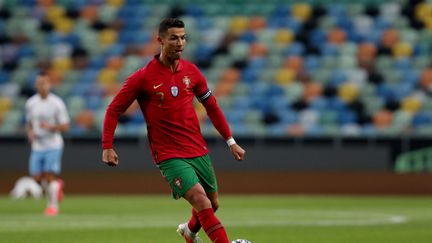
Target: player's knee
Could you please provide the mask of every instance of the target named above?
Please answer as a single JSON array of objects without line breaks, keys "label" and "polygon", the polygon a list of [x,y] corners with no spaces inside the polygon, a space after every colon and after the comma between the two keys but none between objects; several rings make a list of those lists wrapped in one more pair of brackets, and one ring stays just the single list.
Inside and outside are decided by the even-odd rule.
[{"label": "player's knee", "polygon": [[205,195],[206,194],[195,193],[197,194],[192,195],[190,198],[189,202],[199,211],[203,209],[211,207],[212,205],[210,201]]},{"label": "player's knee", "polygon": [[203,207],[207,207],[211,205],[211,204],[210,200],[204,195],[200,194],[198,195],[197,195],[195,200],[197,204],[203,206]]}]

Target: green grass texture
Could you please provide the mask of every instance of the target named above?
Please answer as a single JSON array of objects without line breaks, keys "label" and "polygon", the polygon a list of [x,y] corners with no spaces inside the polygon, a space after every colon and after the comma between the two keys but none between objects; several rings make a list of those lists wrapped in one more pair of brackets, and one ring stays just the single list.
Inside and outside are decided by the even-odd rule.
[{"label": "green grass texture", "polygon": [[[221,195],[220,200],[220,208],[216,214],[225,227],[230,239],[247,239],[254,243],[372,243],[376,242],[403,243],[432,243],[432,197],[359,196],[255,195]],[[4,195],[0,199],[0,242],[49,242],[126,243],[130,242],[151,243],[172,243],[185,241],[176,233],[177,224],[188,221],[192,209],[185,200],[172,200],[170,196],[152,195],[82,195],[67,195],[61,206],[61,213],[55,217],[47,217],[43,215],[46,199],[36,199],[13,200]],[[201,229],[200,235],[204,242],[211,242]]]}]

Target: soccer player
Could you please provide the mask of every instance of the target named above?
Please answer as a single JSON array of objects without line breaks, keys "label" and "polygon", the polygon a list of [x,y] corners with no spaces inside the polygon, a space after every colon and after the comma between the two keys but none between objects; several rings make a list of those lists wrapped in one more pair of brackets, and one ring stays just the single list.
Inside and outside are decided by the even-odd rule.
[{"label": "soccer player", "polygon": [[235,159],[239,161],[244,160],[245,150],[236,144],[224,115],[207,85],[206,79],[195,65],[181,58],[186,42],[185,25],[180,19],[166,18],[159,25],[158,41],[162,50],[148,64],[131,75],[125,82],[106,110],[102,139],[103,153],[102,161],[111,166],[116,166],[119,161],[118,157],[113,147],[113,138],[119,116],[131,105],[133,101],[137,100],[147,123],[149,144],[154,161],[170,185],[175,199],[182,197],[192,205],[192,216],[188,223],[180,224],[177,230],[188,242],[201,242],[197,234],[202,227],[208,236],[213,242],[224,243],[228,242],[226,231],[214,213],[219,208],[216,178],[205,141],[201,133],[198,119],[193,104],[194,96],[201,102],[214,126],[226,141],[229,148]]},{"label": "soccer player", "polygon": [[59,212],[59,203],[63,197],[63,182],[59,177],[61,170],[61,160],[64,143],[61,133],[68,131],[69,127],[69,116],[64,103],[60,98],[51,92],[50,77],[44,73],[42,73],[37,76],[35,81],[37,93],[28,99],[25,105],[26,113],[26,127],[27,137],[31,145],[31,153],[29,161],[29,173],[37,182],[41,184],[47,196],[48,203],[44,213],[48,216],[56,216]]}]

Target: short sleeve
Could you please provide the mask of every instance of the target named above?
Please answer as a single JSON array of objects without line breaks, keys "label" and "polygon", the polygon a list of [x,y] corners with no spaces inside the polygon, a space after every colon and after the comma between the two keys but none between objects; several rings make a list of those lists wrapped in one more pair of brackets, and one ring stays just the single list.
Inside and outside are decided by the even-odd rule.
[{"label": "short sleeve", "polygon": [[70,119],[65,105],[63,101],[59,99],[58,106],[59,111],[58,111],[57,115],[57,119],[60,124],[66,124],[70,122]]}]

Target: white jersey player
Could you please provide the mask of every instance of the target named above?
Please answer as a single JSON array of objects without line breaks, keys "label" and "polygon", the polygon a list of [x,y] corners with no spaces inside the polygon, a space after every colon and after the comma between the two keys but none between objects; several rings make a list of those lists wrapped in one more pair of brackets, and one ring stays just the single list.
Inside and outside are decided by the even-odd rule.
[{"label": "white jersey player", "polygon": [[67,132],[69,128],[69,116],[64,103],[59,97],[50,92],[51,88],[49,76],[41,74],[36,77],[36,85],[37,93],[28,99],[25,106],[26,112],[26,126],[27,136],[31,146],[31,153],[29,161],[29,170],[32,177],[41,184],[45,191],[48,199],[48,205],[45,211],[46,216],[54,216],[58,214],[59,210],[59,203],[63,196],[63,182],[59,177],[61,170],[61,160],[64,144],[61,132]]}]

